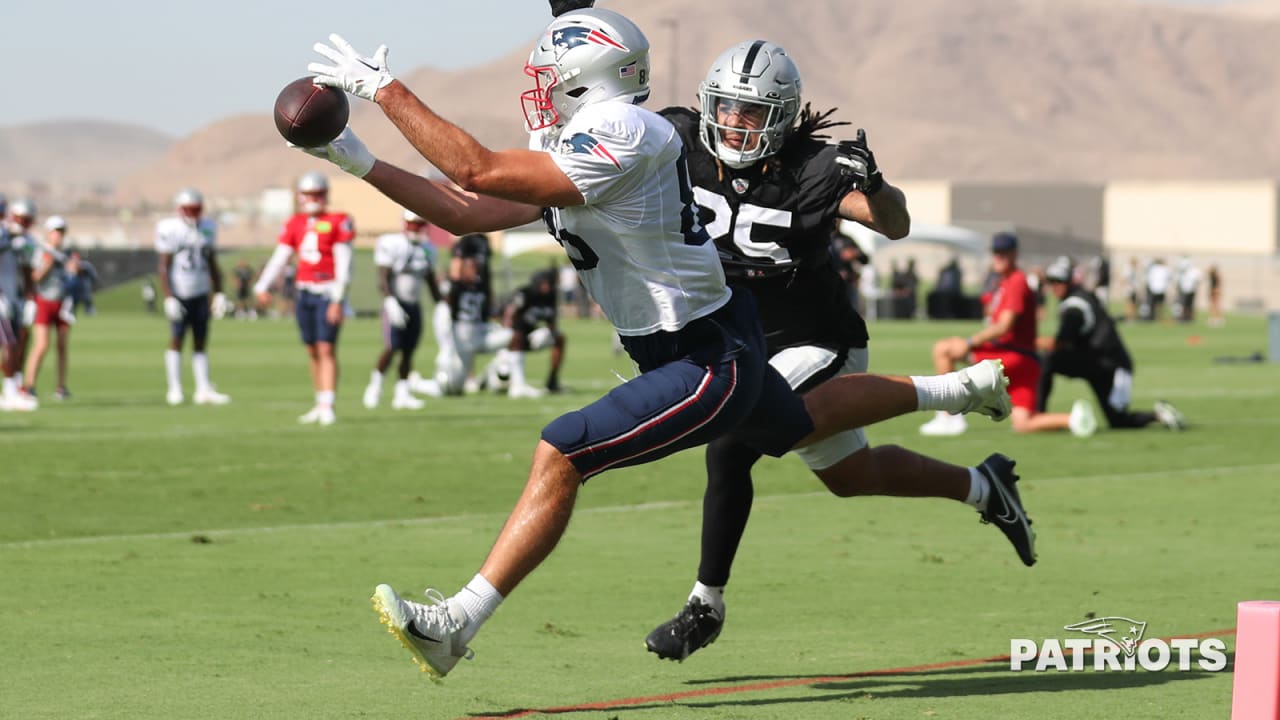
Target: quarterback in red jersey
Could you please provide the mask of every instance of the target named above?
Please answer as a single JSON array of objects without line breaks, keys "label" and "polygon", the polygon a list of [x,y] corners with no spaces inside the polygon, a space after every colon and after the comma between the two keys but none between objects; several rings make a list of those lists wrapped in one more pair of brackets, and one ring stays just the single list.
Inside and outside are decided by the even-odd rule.
[{"label": "quarterback in red jersey", "polygon": [[344,314],[344,303],[350,275],[354,229],[352,219],[345,213],[327,211],[329,182],[321,173],[308,173],[299,180],[297,187],[298,212],[287,220],[279,237],[276,249],[262,272],[254,289],[261,305],[270,301],[268,290],[291,257],[297,255],[296,283],[298,291],[296,315],[302,341],[307,347],[315,393],[315,407],[299,418],[299,422],[329,425],[336,421],[334,408],[338,366],[335,348]]}]

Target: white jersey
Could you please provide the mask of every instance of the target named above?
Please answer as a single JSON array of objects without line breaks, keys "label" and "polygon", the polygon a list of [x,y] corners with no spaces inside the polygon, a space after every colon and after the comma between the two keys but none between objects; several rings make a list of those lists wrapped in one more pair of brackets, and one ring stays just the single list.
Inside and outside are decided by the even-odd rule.
[{"label": "white jersey", "polygon": [[156,228],[155,248],[157,253],[173,255],[169,273],[169,286],[173,295],[181,299],[190,299],[209,294],[211,287],[210,259],[216,250],[216,225],[211,219],[202,218],[193,226],[180,217],[171,217],[160,221]]},{"label": "white jersey", "polygon": [[392,274],[390,288],[394,296],[403,303],[420,304],[422,290],[426,276],[433,272],[431,253],[426,245],[410,238],[405,233],[382,234],[377,240],[374,252],[374,265],[380,268],[389,268]]},{"label": "white jersey", "polygon": [[673,125],[655,113],[622,101],[606,101],[582,108],[557,135],[541,134],[531,136],[531,147],[547,151],[585,198],[584,206],[544,209],[544,219],[552,235],[561,243],[585,286],[620,335],[636,336],[677,329],[724,306],[731,297],[715,246],[697,220],[698,213],[685,164],[685,149]]},{"label": "white jersey", "polygon": [[36,295],[45,300],[52,301],[60,301],[65,297],[67,276],[65,270],[66,256],[58,250],[42,242],[37,242],[34,248],[32,256],[32,264],[34,268],[45,263],[49,263],[49,269],[36,284],[35,289]]}]

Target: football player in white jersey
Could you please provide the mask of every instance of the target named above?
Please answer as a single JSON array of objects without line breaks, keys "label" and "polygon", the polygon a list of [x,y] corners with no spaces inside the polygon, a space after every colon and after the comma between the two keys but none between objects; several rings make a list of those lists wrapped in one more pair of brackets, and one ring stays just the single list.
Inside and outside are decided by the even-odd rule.
[{"label": "football player in white jersey", "polygon": [[164,357],[167,385],[166,401],[171,405],[180,405],[184,400],[181,378],[181,352],[186,331],[190,328],[192,339],[191,365],[195,383],[193,399],[196,404],[222,405],[230,401],[230,397],[217,391],[210,379],[209,360],[207,352],[208,330],[210,317],[222,318],[231,308],[222,290],[222,275],[217,263],[216,226],[213,220],[203,216],[204,196],[195,188],[184,188],[175,195],[176,215],[161,220],[156,227],[155,247],[158,257],[158,277],[164,312],[170,323],[170,338]]},{"label": "football player in white jersey", "polygon": [[396,353],[400,355],[392,402],[392,409],[421,409],[424,403],[412,394],[409,379],[413,366],[413,358],[422,334],[424,315],[421,307],[422,291],[425,285],[434,303],[440,303],[441,297],[434,270],[434,253],[427,236],[425,219],[406,209],[403,213],[403,230],[399,233],[384,234],[377,239],[373,256],[379,288],[383,295],[382,322],[384,344],[363,397],[364,407],[374,409],[380,401],[384,375]]},{"label": "football player in white jersey", "polygon": [[[545,28],[524,69],[536,86],[521,96],[534,150],[490,151],[458,127],[443,120],[388,72],[386,46],[364,58],[337,34],[314,48],[327,60],[309,65],[318,83],[338,87],[376,103],[420,153],[458,186],[432,182],[375,158],[349,128],[327,146],[307,150],[373,185],[391,199],[455,234],[516,227],[542,216],[642,373],[585,408],[562,415],[544,428],[524,491],[478,573],[452,598],[430,591],[427,604],[404,600],[389,585],[378,585],[373,599],[385,625],[404,643],[424,671],[442,677],[471,652],[466,646],[509,593],[551,553],[565,530],[581,483],[607,469],[646,463],[706,442],[732,429],[760,452],[777,456],[849,427],[859,427],[899,413],[903,409],[861,406],[855,401],[866,383],[890,383],[902,391],[897,400],[910,411],[938,404],[1000,417],[1008,411],[999,368],[967,385],[956,377],[943,394],[921,393],[911,379],[852,375],[833,380],[801,399],[766,361],[764,341],[750,294],[730,292],[714,245],[698,221],[682,145],[672,123],[638,106],[649,96],[649,43],[639,28],[615,11],[595,9],[567,13]],[[1009,512],[1025,527],[1025,517],[1015,505]]]}]

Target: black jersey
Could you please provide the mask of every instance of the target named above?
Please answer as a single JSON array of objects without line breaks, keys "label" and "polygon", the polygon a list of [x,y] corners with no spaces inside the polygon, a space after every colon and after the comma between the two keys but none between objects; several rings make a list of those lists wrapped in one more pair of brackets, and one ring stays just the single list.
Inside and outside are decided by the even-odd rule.
[{"label": "black jersey", "polygon": [[1057,353],[1079,354],[1084,362],[1112,369],[1122,368],[1133,371],[1132,359],[1120,337],[1115,323],[1097,297],[1091,292],[1079,286],[1073,286],[1059,305],[1059,327],[1056,337]]},{"label": "black jersey", "polygon": [[489,307],[490,299],[489,290],[482,280],[477,279],[469,282],[459,280],[451,281],[447,300],[454,322],[483,322],[489,319]]},{"label": "black jersey", "polygon": [[786,144],[778,155],[741,171],[720,165],[699,139],[699,114],[688,108],[667,108],[659,112],[676,126],[686,147],[689,174],[701,212],[700,220],[716,243],[730,286],[749,288],[757,298],[760,318],[771,354],[789,346],[816,345],[838,348],[865,347],[868,339],[866,324],[850,303],[847,283],[841,278],[829,245],[840,202],[852,189],[852,183],[841,175],[835,162],[835,147],[818,140],[796,138]]},{"label": "black jersey", "polygon": [[451,250],[452,257],[474,260],[481,280],[487,291],[492,292],[490,259],[492,254],[490,244],[487,236],[480,233],[471,233],[461,237],[456,241]]},{"label": "black jersey", "polygon": [[557,301],[554,293],[539,293],[535,287],[525,286],[516,290],[511,299],[509,305],[514,308],[514,317],[513,324],[514,328],[526,333],[543,324],[554,325],[557,318]]}]

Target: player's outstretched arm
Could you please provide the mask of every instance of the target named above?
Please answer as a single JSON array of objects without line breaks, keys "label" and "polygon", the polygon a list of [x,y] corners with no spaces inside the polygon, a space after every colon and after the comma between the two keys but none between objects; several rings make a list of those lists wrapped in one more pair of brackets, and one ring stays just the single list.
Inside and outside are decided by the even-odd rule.
[{"label": "player's outstretched arm", "polygon": [[540,207],[583,205],[584,200],[579,190],[546,153],[523,150],[491,151],[462,129],[439,116],[391,74],[387,66],[387,48],[381,45],[372,56],[361,56],[340,36],[334,34],[329,37],[332,46],[317,42],[313,48],[328,62],[313,62],[307,66],[318,84],[340,88],[359,97],[376,102],[387,116],[419,153],[464,190]]}]

